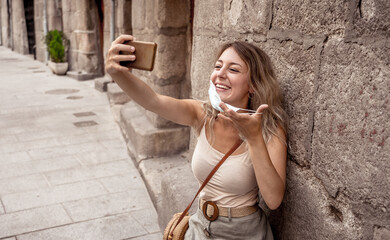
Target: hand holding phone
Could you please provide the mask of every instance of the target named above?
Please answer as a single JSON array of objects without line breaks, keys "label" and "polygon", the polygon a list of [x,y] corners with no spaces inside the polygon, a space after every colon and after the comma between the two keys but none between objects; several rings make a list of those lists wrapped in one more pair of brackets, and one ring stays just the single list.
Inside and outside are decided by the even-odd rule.
[{"label": "hand holding phone", "polygon": [[156,55],[157,44],[152,42],[132,41],[127,41],[122,44],[132,45],[135,49],[135,52],[133,53],[124,52],[120,52],[120,54],[135,54],[136,58],[135,61],[122,61],[121,60],[120,65],[125,67],[143,70],[152,71],[154,66],[155,55]]}]

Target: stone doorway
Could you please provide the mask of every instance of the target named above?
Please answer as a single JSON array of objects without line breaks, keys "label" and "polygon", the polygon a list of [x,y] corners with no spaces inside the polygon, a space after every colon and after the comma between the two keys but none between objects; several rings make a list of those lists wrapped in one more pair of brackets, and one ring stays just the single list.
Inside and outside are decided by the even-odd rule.
[{"label": "stone doorway", "polygon": [[28,44],[28,53],[30,54],[34,54],[35,57],[35,37],[34,18],[34,0],[24,0],[24,11],[26,23],[27,32]]},{"label": "stone doorway", "polygon": [[99,65],[100,65],[99,69],[99,73],[104,76],[104,59],[103,55],[104,49],[104,1],[102,0],[95,0],[97,14],[97,38],[98,42],[97,49],[99,60]]}]

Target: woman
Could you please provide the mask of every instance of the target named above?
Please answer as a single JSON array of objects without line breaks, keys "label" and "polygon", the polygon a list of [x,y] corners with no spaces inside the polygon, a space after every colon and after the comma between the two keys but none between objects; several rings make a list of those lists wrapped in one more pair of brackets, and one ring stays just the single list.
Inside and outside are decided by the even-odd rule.
[{"label": "woman", "polygon": [[210,217],[208,211],[205,215],[200,209],[190,219],[190,225],[184,239],[206,239],[210,237],[214,239],[273,239],[269,224],[264,213],[258,207],[259,192],[262,198],[270,209],[275,209],[281,204],[285,189],[287,148],[286,143],[286,115],[282,108],[280,92],[269,57],[260,49],[250,44],[242,42],[235,42],[223,45],[211,75],[209,88],[210,102],[204,103],[197,100],[185,99],[178,99],[158,94],[147,85],[119,64],[120,61],[135,61],[135,55],[119,55],[119,51],[135,52],[134,47],[122,43],[126,41],[130,41],[134,38],[129,35],[122,35],[114,41],[107,55],[106,70],[112,78],[133,100],[146,109],[176,123],[192,127],[198,131],[198,142],[193,154],[192,167],[195,177],[201,183],[216,164],[238,139],[242,138],[244,142],[228,159],[221,167],[206,186],[200,195],[200,206],[214,204],[218,207],[220,213],[216,221],[209,221]]}]

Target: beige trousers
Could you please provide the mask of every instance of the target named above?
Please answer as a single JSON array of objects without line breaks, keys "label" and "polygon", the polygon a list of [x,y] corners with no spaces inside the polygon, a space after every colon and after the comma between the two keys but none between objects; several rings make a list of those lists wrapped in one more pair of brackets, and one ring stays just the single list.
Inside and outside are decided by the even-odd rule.
[{"label": "beige trousers", "polygon": [[229,240],[273,240],[272,232],[266,216],[260,208],[257,212],[247,216],[238,218],[218,217],[218,219],[212,222],[208,221],[203,215],[202,211],[198,209],[196,213],[192,215],[189,221],[189,228],[186,233],[185,240],[206,240],[210,239]]}]

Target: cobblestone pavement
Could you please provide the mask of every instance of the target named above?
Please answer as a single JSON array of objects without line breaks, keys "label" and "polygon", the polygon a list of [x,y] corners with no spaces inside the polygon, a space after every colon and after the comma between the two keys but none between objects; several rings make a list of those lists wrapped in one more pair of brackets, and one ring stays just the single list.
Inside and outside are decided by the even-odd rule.
[{"label": "cobblestone pavement", "polygon": [[93,81],[80,82],[65,76],[54,76],[45,64],[34,60],[29,56],[20,55],[4,47],[0,47],[0,234],[0,239],[14,240],[57,239],[106,239],[113,240],[120,239],[153,240],[162,238],[157,222],[157,215],[144,184],[132,160],[127,154],[125,143],[111,111],[106,94],[95,90]]}]

